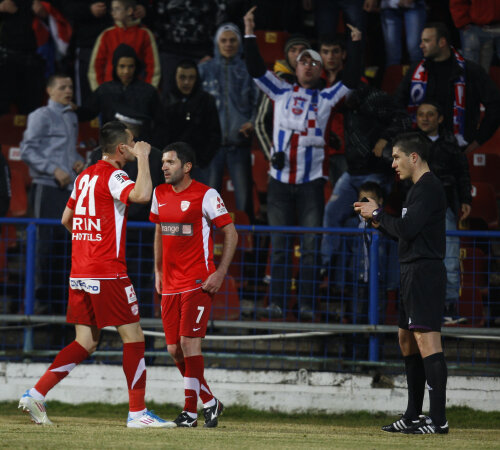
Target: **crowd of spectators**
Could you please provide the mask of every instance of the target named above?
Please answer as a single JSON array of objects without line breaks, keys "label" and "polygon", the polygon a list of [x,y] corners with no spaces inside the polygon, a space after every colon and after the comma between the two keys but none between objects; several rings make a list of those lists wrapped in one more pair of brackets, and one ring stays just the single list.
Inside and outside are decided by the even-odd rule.
[{"label": "crowd of spectators", "polygon": [[[338,227],[353,224],[352,203],[358,199],[360,187],[374,181],[382,190],[382,197],[388,199],[395,180],[390,165],[392,141],[399,133],[418,127],[433,143],[433,159],[430,163],[448,190],[447,228],[452,229],[471,212],[470,180],[465,154],[474,150],[491,138],[500,124],[500,92],[487,73],[491,65],[500,63],[500,0],[451,0],[447,2],[428,0],[301,0],[272,2],[243,0],[111,0],[0,0],[0,115],[11,111],[29,115],[21,152],[33,175],[32,212],[43,218],[39,205],[45,195],[62,200],[49,202],[50,217],[60,217],[73,178],[81,168],[76,151],[77,120],[84,121],[98,117],[101,123],[116,119],[126,122],[136,136],[161,149],[173,141],[186,141],[195,149],[198,165],[192,173],[197,179],[221,191],[225,169],[234,184],[236,207],[247,214],[251,222],[287,225]],[[320,252],[322,275],[337,277],[328,271],[338,244],[336,236],[325,234],[321,243],[303,241],[302,311],[308,319],[319,270],[308,271],[308,256]],[[272,67],[275,75],[265,75],[265,64],[259,60],[250,23],[258,30],[271,29],[289,33],[281,56]],[[252,142],[257,143],[269,162],[268,216],[259,213],[253,203],[251,161]],[[283,236],[275,236],[272,243],[274,260],[270,296],[271,311],[280,316],[287,277],[283,272],[285,245]],[[307,112],[292,118],[282,98],[297,100],[284,86],[310,97],[318,106],[313,125]],[[410,65],[393,96],[379,89],[385,69],[395,65]],[[449,302],[452,306],[458,298],[457,242],[449,240]],[[325,207],[323,191],[327,179],[334,190]],[[48,155],[61,141],[65,154]],[[299,118],[310,119],[303,129]],[[338,94],[339,81],[345,90]],[[66,92],[57,90],[64,83]],[[245,14],[254,6],[251,17]]]}]

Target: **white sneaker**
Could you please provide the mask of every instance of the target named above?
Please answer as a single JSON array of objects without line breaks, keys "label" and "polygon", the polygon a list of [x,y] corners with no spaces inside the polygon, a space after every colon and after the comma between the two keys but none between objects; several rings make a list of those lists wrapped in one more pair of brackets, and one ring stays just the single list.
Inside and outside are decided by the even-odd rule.
[{"label": "white sneaker", "polygon": [[154,414],[154,412],[146,410],[142,415],[136,418],[131,418],[129,414],[127,421],[127,427],[132,428],[172,428],[177,427],[175,423],[164,420]]},{"label": "white sneaker", "polygon": [[45,402],[34,399],[29,393],[28,389],[21,398],[19,402],[18,409],[22,408],[23,412],[28,413],[31,417],[32,422],[36,424],[49,425],[53,424],[48,417],[46,411]]}]

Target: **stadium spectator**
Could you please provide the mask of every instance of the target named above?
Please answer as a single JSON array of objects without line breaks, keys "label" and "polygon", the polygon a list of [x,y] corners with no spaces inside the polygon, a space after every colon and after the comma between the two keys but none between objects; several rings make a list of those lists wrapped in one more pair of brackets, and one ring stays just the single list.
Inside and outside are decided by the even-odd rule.
[{"label": "stadium spectator", "polygon": [[210,186],[220,192],[225,166],[228,169],[234,188],[237,209],[246,212],[252,223],[254,216],[252,194],[251,163],[251,139],[254,128],[258,98],[258,91],[247,72],[242,56],[243,52],[240,32],[236,25],[229,23],[219,26],[214,39],[214,58],[199,65],[200,78],[202,82],[203,89],[215,97],[220,121],[222,137],[222,145],[213,158],[208,168]]},{"label": "stadium spectator", "polygon": [[[274,101],[274,125],[270,177],[268,192],[268,223],[273,226],[288,226],[296,224],[307,227],[321,226],[324,207],[324,187],[326,175],[324,164],[325,129],[331,109],[346,96],[350,87],[355,87],[359,81],[361,69],[361,49],[356,46],[345,72],[343,82],[326,89],[319,89],[322,61],[318,53],[309,49],[304,50],[297,58],[298,63],[296,69],[297,83],[290,84],[268,71],[260,55],[254,32],[254,6],[245,16],[245,52],[248,71],[260,89]],[[288,261],[288,239],[283,233],[273,233],[272,240],[270,303],[266,311],[270,317],[283,317],[286,312],[284,308],[290,279],[291,261]],[[299,304],[299,317],[310,321],[313,317],[312,302],[317,273],[314,263],[317,246],[317,238],[312,232],[304,236],[301,250]],[[360,42],[361,32],[351,26],[352,39]]]},{"label": "stadium spectator", "polygon": [[183,141],[191,145],[195,152],[197,165],[192,169],[191,174],[194,179],[205,184],[209,183],[208,168],[215,154],[219,150],[221,142],[221,134],[218,111],[214,97],[202,89],[200,77],[196,63],[192,60],[185,59],[180,61],[175,70],[175,86],[163,95],[164,121],[165,125],[162,130],[162,141],[168,143]]},{"label": "stadium spectator", "polygon": [[419,37],[426,21],[426,5],[425,0],[365,0],[365,10],[369,12],[375,10],[379,2],[380,6],[380,16],[385,45],[386,66],[402,64],[402,45],[403,25],[405,31],[404,35],[408,52],[410,63],[415,63],[421,60],[422,54],[419,44]]},{"label": "stadium spectator", "polygon": [[[443,261],[445,253],[445,232],[446,196],[441,182],[430,170],[428,165],[429,145],[426,138],[421,133],[413,132],[401,136],[394,142],[392,166],[402,180],[409,179],[413,184],[408,193],[402,212],[402,217],[393,217],[385,213],[372,198],[367,202],[355,202],[355,210],[374,225],[399,241],[399,260],[401,268],[401,300],[399,305],[398,334],[400,346],[404,358],[408,389],[408,406],[402,417],[391,424],[382,427],[382,431],[412,434],[447,434],[449,429],[445,414],[447,369],[441,342],[441,324],[444,307],[446,279],[446,271]],[[430,404],[429,416],[422,416],[422,406],[426,382],[429,390]]]},{"label": "stadium spectator", "polygon": [[[21,158],[28,166],[33,180],[30,195],[30,204],[34,218],[60,219],[70,195],[76,176],[84,169],[84,161],[77,151],[78,124],[76,115],[72,109],[73,86],[71,78],[63,74],[55,74],[47,80],[48,105],[39,108],[28,116],[27,125],[20,147]],[[38,308],[45,311],[49,305],[43,303],[50,299],[63,301],[65,288],[64,273],[65,262],[62,257],[67,236],[60,227],[38,226],[36,294]],[[62,304],[56,302],[51,304],[55,309]],[[56,313],[61,311],[47,311]]]},{"label": "stadium spectator", "polygon": [[97,39],[93,48],[88,73],[88,77],[91,89],[95,91],[100,84],[113,79],[113,53],[119,44],[127,44],[135,50],[138,57],[144,64],[144,71],[138,74],[140,78],[158,88],[160,77],[160,63],[155,39],[150,30],[140,24],[140,19],[135,19],[134,9],[137,5],[135,0],[112,0],[111,5],[111,14],[115,25],[103,31]]},{"label": "stadium spectator", "polygon": [[134,49],[126,44],[120,44],[113,53],[112,65],[113,69],[112,75],[113,79],[102,84],[92,93],[83,107],[77,109],[79,120],[89,120],[100,114],[100,119],[103,124],[117,119],[117,113],[140,120],[141,135],[136,137],[159,146],[163,144],[151,138],[156,135],[156,128],[162,128],[164,121],[162,117],[161,101],[157,90],[150,84],[140,80],[138,75],[142,72],[143,66]]},{"label": "stadium spectator", "polygon": [[[385,192],[390,192],[393,178],[390,168],[390,155],[392,151],[392,142],[397,135],[403,132],[411,130],[411,119],[404,109],[399,106],[389,94],[368,85],[363,85],[351,94],[347,100],[343,109],[345,133],[345,145],[347,169],[338,180],[330,198],[325,207],[323,222],[324,228],[335,228],[345,226],[345,222],[352,214],[352,204],[357,200],[359,187],[364,183],[371,181],[380,185]],[[339,252],[342,238],[336,234],[324,233],[321,246],[322,271],[326,276],[333,255]],[[344,288],[341,268],[342,264],[337,261],[334,280],[340,290]]]},{"label": "stadium spectator", "polygon": [[[441,126],[444,119],[441,108],[437,103],[424,101],[417,109],[417,127],[426,135],[430,142],[430,154],[428,162],[430,169],[441,181],[445,190],[447,200],[446,221],[446,230],[457,230],[457,221],[466,219],[470,215],[472,199],[471,192],[472,188],[467,159],[465,155],[461,152],[456,140],[452,133]],[[460,240],[458,236],[446,236],[446,253],[444,262],[447,272],[447,277],[444,320],[447,325],[466,321],[465,318],[458,317],[458,302],[460,291]]]},{"label": "stadium spectator", "polygon": [[[311,47],[310,42],[302,35],[296,34],[291,36],[286,42],[284,48],[285,59],[277,60],[274,65],[273,70],[276,75],[281,78],[292,83],[296,81],[295,71],[297,64],[297,57],[302,51]],[[273,131],[273,105],[268,96],[263,94],[260,100],[256,117],[255,128],[257,138],[259,142],[260,147],[269,161],[271,152]]]},{"label": "stadium spectator", "polygon": [[190,0],[180,2],[176,0],[153,0],[154,18],[152,24],[156,37],[160,54],[161,68],[161,89],[163,93],[168,92],[175,88],[175,78],[176,68],[181,60],[192,59],[200,62],[209,59],[212,55],[212,43],[217,27],[221,22],[223,1],[215,0],[196,1]]},{"label": "stadium spectator", "polygon": [[[127,205],[134,202],[143,203],[150,201],[152,189],[148,160],[150,145],[142,141],[134,144],[132,133],[121,122],[110,122],[101,129],[100,138],[104,158],[99,163],[88,168],[77,179],[73,191],[62,216],[61,222],[72,235],[72,262],[67,317],[67,322],[75,324],[76,339],[60,351],[49,368],[32,389],[27,390],[20,400],[19,407],[28,412],[35,423],[47,425],[52,424],[46,413],[44,402],[46,394],[70,373],[72,369],[96,350],[100,336],[100,330],[106,326],[115,326],[123,342],[123,368],[127,381],[129,396],[129,410],[127,428],[162,428],[175,426],[174,422],[167,422],[146,409],[144,398],[146,383],[146,367],[144,363],[144,336],[139,321],[138,299],[126,272],[125,251],[125,233],[127,217]],[[138,163],[138,175],[135,184],[122,169],[126,162],[136,158]]]},{"label": "stadium spectator", "polygon": [[42,104],[44,77],[44,60],[36,53],[37,45],[32,25],[34,17],[33,6],[33,0],[1,0],[0,6],[0,115],[9,112],[10,104],[15,103],[19,114],[27,114],[34,110]]},{"label": "stadium spectator", "polygon": [[[345,157],[344,132],[344,121],[343,114],[336,108],[331,112],[327,126],[325,135],[326,151],[328,155],[329,175],[330,181],[333,187],[340,177],[347,169],[347,165]],[[319,41],[319,52],[321,56],[323,64],[322,78],[326,81],[326,86],[329,87],[335,83],[342,80],[342,73],[347,55],[344,39],[339,36],[334,38],[324,37]]]},{"label": "stadium spectator", "polygon": [[[162,158],[165,183],[154,189],[150,220],[156,224],[155,239],[155,274],[156,290],[162,297],[162,319],[168,349],[184,379],[185,403],[183,410],[174,421],[178,427],[197,427],[197,398],[202,399],[205,422],[204,426],[208,428],[217,427],[218,417],[223,411],[223,404],[213,396],[204,377],[204,363],[201,347],[202,339],[206,333],[213,296],[220,289],[235,251],[238,240],[237,232],[220,196],[217,191],[192,179],[190,172],[195,163],[194,151],[187,143],[178,142],[167,145]],[[212,223],[224,233],[224,241],[221,259],[216,270],[213,260]]]},{"label": "stadium spectator", "polygon": [[[428,23],[422,30],[421,43],[424,59],[410,67],[400,84],[395,94],[398,103],[407,107],[415,123],[417,107],[425,100],[434,100],[441,106],[444,118],[443,125],[448,129],[452,130],[460,146],[465,148],[466,153],[472,151],[488,140],[494,134],[500,123],[500,92],[483,69],[475,63],[464,59],[450,44],[449,31],[443,23]],[[484,116],[481,121],[481,103],[485,108]]]},{"label": "stadium spectator", "polygon": [[462,47],[462,53],[465,58],[481,65],[488,74],[494,53],[500,58],[500,0],[483,1],[479,0],[450,0],[450,12],[455,26],[459,29]]}]

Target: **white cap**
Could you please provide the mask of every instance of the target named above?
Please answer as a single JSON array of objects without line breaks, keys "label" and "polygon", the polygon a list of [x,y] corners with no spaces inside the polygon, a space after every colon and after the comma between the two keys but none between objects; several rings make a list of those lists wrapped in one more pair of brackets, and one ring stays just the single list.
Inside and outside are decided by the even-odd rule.
[{"label": "white cap", "polygon": [[297,60],[298,61],[300,61],[303,56],[306,55],[310,56],[310,58],[314,61],[319,62],[322,66],[323,64],[323,62],[321,57],[319,53],[314,50],[310,49],[305,49],[298,55]]}]

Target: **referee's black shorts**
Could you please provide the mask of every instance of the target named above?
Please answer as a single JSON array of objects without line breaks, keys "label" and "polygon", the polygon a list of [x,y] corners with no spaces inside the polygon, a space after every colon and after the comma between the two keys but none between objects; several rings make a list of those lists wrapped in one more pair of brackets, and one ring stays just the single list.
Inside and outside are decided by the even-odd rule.
[{"label": "referee's black shorts", "polygon": [[401,263],[401,280],[400,303],[398,324],[399,328],[409,330],[415,330],[440,331],[443,317],[446,289],[446,270],[442,260],[427,259],[423,259],[408,263]]}]

